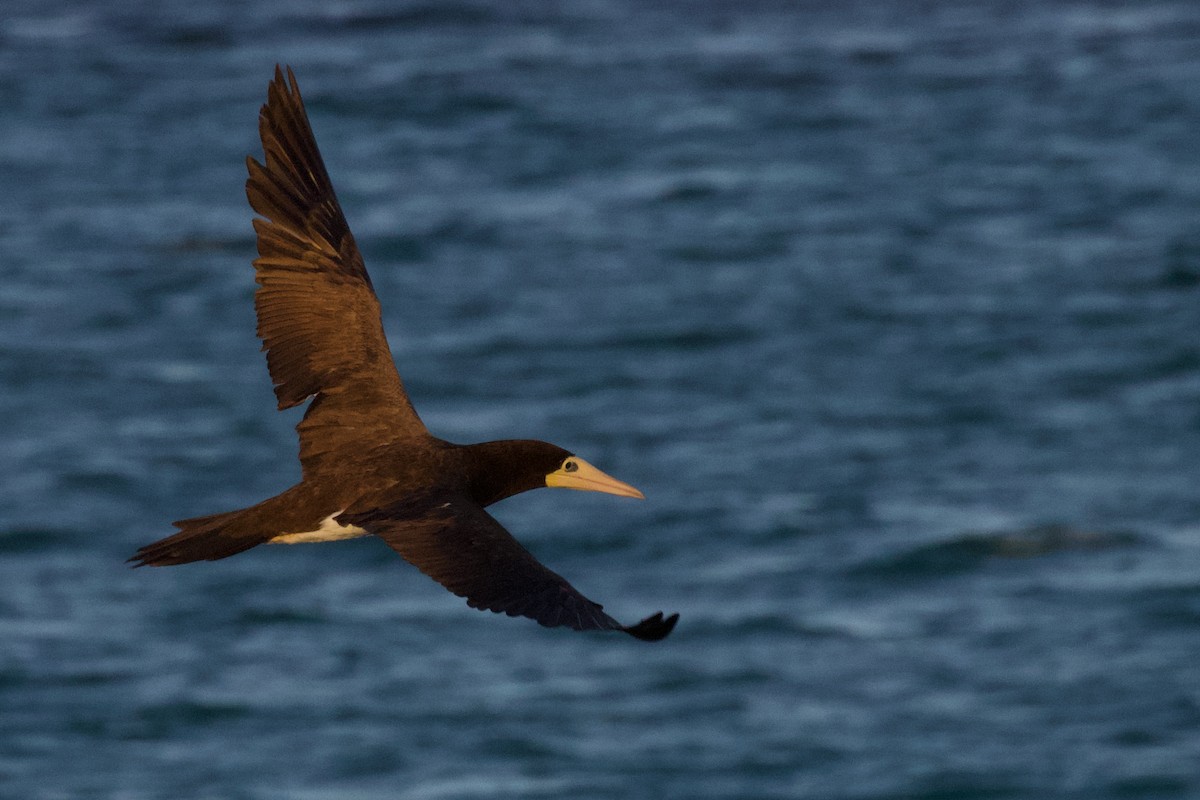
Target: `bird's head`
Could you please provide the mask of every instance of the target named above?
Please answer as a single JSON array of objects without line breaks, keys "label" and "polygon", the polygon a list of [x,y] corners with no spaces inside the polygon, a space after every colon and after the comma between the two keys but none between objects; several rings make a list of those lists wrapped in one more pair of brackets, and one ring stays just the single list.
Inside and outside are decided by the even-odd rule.
[{"label": "bird's head", "polygon": [[522,492],[541,487],[564,488],[600,492],[641,499],[645,496],[637,489],[608,475],[567,450],[546,442],[531,440],[505,440],[467,446],[472,493],[478,503],[485,505]]}]

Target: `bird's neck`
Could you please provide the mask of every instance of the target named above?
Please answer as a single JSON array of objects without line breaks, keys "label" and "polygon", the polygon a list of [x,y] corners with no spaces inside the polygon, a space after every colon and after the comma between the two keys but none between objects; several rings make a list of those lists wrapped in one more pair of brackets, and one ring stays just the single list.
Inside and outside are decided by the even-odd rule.
[{"label": "bird's neck", "polygon": [[469,490],[474,500],[483,507],[521,492],[545,486],[545,471],[531,467],[531,453],[539,443],[525,440],[502,440],[469,445],[463,447]]}]

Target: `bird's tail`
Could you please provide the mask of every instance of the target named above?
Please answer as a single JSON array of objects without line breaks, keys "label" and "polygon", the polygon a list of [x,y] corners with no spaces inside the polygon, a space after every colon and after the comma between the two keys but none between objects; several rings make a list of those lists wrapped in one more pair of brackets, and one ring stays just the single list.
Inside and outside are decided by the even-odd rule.
[{"label": "bird's tail", "polygon": [[202,560],[215,560],[234,555],[264,542],[269,538],[260,523],[259,505],[254,507],[178,521],[173,524],[180,529],[178,533],[142,547],[128,560],[135,567],[176,565]]}]

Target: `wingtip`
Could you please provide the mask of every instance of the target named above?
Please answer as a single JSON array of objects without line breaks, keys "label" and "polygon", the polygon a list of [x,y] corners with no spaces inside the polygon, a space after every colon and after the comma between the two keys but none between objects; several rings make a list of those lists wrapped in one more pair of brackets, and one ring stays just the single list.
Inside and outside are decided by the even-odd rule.
[{"label": "wingtip", "polygon": [[294,73],[290,65],[276,63],[272,80],[268,83],[268,98],[260,112],[260,116],[267,113],[270,107],[281,102],[287,98],[299,95],[298,84]]},{"label": "wingtip", "polygon": [[679,613],[674,613],[667,617],[660,611],[644,619],[635,625],[622,628],[624,632],[640,640],[650,642],[659,641],[667,637],[673,630],[679,619]]},{"label": "wingtip", "polygon": [[290,65],[277,62],[275,66],[274,76],[271,84],[286,94],[296,94],[298,91],[298,84],[294,71]]}]

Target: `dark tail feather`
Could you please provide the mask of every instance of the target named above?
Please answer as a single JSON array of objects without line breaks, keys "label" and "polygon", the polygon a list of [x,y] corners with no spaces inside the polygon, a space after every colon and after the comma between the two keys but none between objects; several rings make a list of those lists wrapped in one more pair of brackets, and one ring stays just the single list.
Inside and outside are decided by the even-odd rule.
[{"label": "dark tail feather", "polygon": [[181,530],[177,533],[142,547],[128,560],[134,567],[147,566],[170,566],[204,560],[217,560],[242,552],[266,541],[269,537],[262,534],[252,513],[257,507],[178,521],[173,524]]}]

